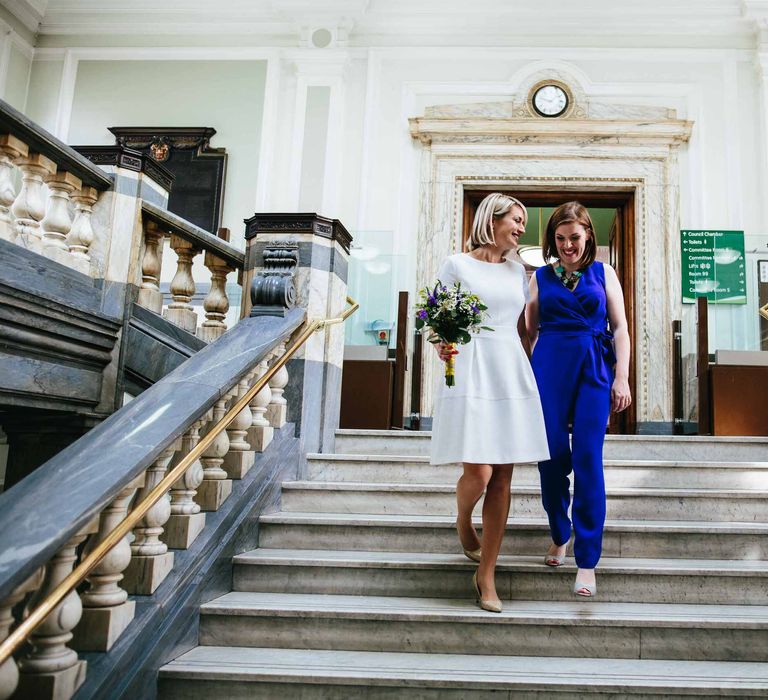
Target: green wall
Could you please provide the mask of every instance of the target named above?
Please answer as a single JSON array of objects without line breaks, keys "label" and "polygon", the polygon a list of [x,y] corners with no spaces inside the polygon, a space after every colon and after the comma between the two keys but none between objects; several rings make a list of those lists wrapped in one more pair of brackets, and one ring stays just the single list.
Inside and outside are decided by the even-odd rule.
[{"label": "green wall", "polygon": [[266,74],[266,61],[83,61],[79,63],[68,140],[71,144],[90,145],[115,143],[107,128],[113,126],[209,126],[218,130],[212,141],[212,147],[224,147],[228,154],[227,174],[222,225],[231,229],[233,244],[241,246],[243,238],[243,219],[252,215],[255,209],[258,163]]}]

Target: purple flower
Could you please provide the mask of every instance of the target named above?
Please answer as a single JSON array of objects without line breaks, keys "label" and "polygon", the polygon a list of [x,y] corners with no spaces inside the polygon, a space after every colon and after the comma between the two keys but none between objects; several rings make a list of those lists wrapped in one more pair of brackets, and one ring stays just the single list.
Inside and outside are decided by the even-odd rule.
[{"label": "purple flower", "polygon": [[436,300],[435,296],[431,295],[428,297],[427,304],[429,306],[436,306]]},{"label": "purple flower", "polygon": [[420,319],[426,321],[428,318],[428,314],[426,310],[422,309],[417,314]]},{"label": "purple flower", "polygon": [[473,312],[473,313],[477,314],[479,311],[478,307],[472,303],[471,308]]}]

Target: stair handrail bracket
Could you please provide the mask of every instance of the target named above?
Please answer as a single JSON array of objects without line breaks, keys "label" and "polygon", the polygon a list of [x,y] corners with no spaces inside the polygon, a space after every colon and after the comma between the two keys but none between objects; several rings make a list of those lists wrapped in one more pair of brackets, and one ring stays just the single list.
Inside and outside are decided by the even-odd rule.
[{"label": "stair handrail bracket", "polygon": [[[142,520],[225,431],[315,332],[344,321],[360,307],[348,296],[348,307],[338,317],[306,321],[303,308],[290,309],[284,317],[270,316],[246,318],[84,436],[36,470],[27,479],[0,495],[0,603],[49,562],[52,556],[96,519],[98,515],[165,453],[215,405],[222,406],[225,398],[234,397],[227,410],[190,451],[179,459],[110,532],[106,533],[83,557],[80,563],[52,589],[0,645],[0,667],[54,610]],[[256,379],[245,392],[236,389],[258,374]],[[264,373],[255,372],[271,357],[272,361]],[[51,498],[56,493],[68,494],[66,499]]]}]

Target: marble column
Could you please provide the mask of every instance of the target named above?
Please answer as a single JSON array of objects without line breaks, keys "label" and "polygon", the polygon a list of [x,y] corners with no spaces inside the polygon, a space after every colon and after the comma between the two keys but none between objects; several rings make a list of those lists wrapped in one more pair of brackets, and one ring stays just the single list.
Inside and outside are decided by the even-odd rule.
[{"label": "marble column", "polygon": [[[242,479],[254,464],[255,454],[247,440],[247,435],[252,423],[252,414],[250,405],[246,404],[227,429],[230,445],[222,466],[231,479]],[[233,399],[233,402],[244,396],[251,385],[251,380],[256,371],[253,371],[249,377],[240,382],[238,386],[238,392]]]},{"label": "marble column", "polygon": [[[195,499],[203,511],[217,511],[232,492],[232,482],[227,473],[222,467],[225,457],[229,451],[230,443],[228,434],[226,430],[222,430],[203,453],[200,458],[204,472],[204,478],[198,489]],[[226,403],[229,396],[227,395],[216,403],[212,411],[212,418],[209,429],[213,428],[226,413]]]},{"label": "marble column", "polygon": [[[99,563],[86,578],[88,590],[82,594],[83,614],[74,634],[72,646],[79,651],[108,651],[134,618],[135,602],[128,599],[128,593],[119,584],[131,560],[131,547],[127,534]],[[101,513],[98,533],[90,538],[84,551],[85,557],[116,528],[126,517],[130,503],[138,489],[144,485],[144,475],[141,475],[122,490],[110,505]]]},{"label": "marble column", "polygon": [[[163,540],[171,549],[187,549],[202,531],[205,526],[206,515],[201,512],[201,506],[195,502],[195,495],[204,478],[203,467],[199,459],[189,466],[182,477],[176,481],[171,490],[171,515],[165,526]],[[200,430],[208,420],[202,419],[195,422],[192,427],[182,438],[182,446],[177,459],[185,457],[200,442]],[[174,459],[169,467],[174,467],[178,460]]]},{"label": "marble column", "polygon": [[[250,296],[244,295],[244,313],[256,316],[281,314],[296,303],[306,309],[308,319],[320,319],[339,316],[344,310],[347,288],[347,268],[351,236],[341,222],[312,213],[302,214],[257,214],[246,221],[246,238],[247,244],[244,289],[251,288]],[[314,334],[287,364],[288,383],[284,388],[288,420],[296,423],[304,452],[332,452],[336,427],[338,427],[344,338],[343,324],[337,324]],[[280,420],[274,395],[266,414],[270,423],[278,427]],[[273,391],[281,388],[279,380],[270,382]]]},{"label": "marble column", "polygon": [[[0,602],[0,643],[8,638],[14,623],[13,608],[24,599],[26,595],[40,586],[44,576],[44,569],[40,568],[28,579],[11,592],[9,596]],[[19,672],[16,659],[12,656],[0,665],[0,700],[8,700],[16,690],[19,678]]]},{"label": "marble column", "polygon": [[65,171],[60,171],[47,176],[46,181],[49,192],[46,215],[41,223],[42,233],[42,251],[45,256],[59,263],[69,266],[72,260],[67,241],[73,223],[70,214],[71,196],[83,186],[80,179]]},{"label": "marble column", "polygon": [[[130,593],[142,595],[151,595],[173,568],[174,555],[160,538],[164,530],[164,526],[171,514],[170,496],[166,493],[152,506],[134,529],[134,540],[130,546],[132,553],[131,561],[125,571],[124,587]],[[137,496],[136,504],[140,503],[160,482],[167,472],[169,464],[175,452],[181,448],[181,439],[178,439],[162,452],[153,464],[145,472],[145,484]]]},{"label": "marble column", "polygon": [[163,314],[169,321],[191,333],[195,332],[197,325],[197,315],[190,303],[195,293],[195,281],[192,275],[192,267],[194,258],[200,251],[196,249],[194,245],[177,235],[170,235],[170,247],[177,253],[177,270],[170,284],[170,291],[173,299]]},{"label": "marble column", "polygon": [[17,235],[14,223],[14,218],[11,212],[11,207],[17,196],[14,179],[15,161],[27,156],[28,148],[26,144],[12,135],[5,134],[0,137],[0,238],[13,242]]},{"label": "marble column", "polygon": [[[252,413],[252,423],[245,438],[255,452],[263,452],[273,439],[274,429],[266,418],[265,414],[273,396],[268,382],[251,402],[250,406]],[[268,366],[268,360],[264,359],[258,366],[256,376],[256,381],[267,373]]]},{"label": "marble column", "polygon": [[45,214],[45,201],[43,191],[43,183],[46,178],[56,172],[56,163],[40,153],[30,153],[17,159],[15,163],[22,173],[22,183],[21,188],[11,208],[15,221],[16,231],[18,235],[17,242],[27,248],[41,254],[43,246],[42,239],[41,222]]},{"label": "marble column", "polygon": [[[66,700],[73,695],[85,679],[86,661],[79,659],[75,651],[67,646],[73,636],[72,631],[79,622],[82,612],[82,604],[78,591],[72,590],[32,633],[29,638],[30,650],[19,659],[19,679],[18,688],[14,697],[25,700]],[[27,609],[32,610],[54,590],[72,571],[77,561],[76,548],[96,529],[96,521],[69,539],[47,565],[44,581],[28,603]]]}]

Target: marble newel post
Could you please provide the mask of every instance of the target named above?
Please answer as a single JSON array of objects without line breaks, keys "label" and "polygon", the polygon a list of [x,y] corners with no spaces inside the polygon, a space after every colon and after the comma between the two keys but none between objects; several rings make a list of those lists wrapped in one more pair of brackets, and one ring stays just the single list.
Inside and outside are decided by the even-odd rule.
[{"label": "marble newel post", "polygon": [[[296,304],[306,309],[308,320],[339,316],[345,308],[348,258],[351,236],[340,221],[323,217],[313,213],[301,214],[257,214],[245,221],[247,246],[244,289],[250,289],[250,295],[244,295],[244,315],[281,315]],[[344,337],[343,325],[334,325],[314,335],[287,364],[289,381],[284,391],[287,407],[287,420],[296,423],[304,452],[332,452],[335,431],[338,426]]]}]

